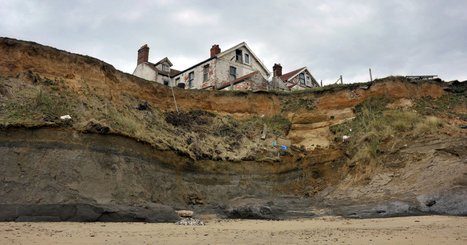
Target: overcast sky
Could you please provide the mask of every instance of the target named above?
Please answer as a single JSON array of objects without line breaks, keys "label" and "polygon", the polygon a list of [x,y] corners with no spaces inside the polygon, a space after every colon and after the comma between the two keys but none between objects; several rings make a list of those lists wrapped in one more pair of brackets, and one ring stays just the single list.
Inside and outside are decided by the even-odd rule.
[{"label": "overcast sky", "polygon": [[211,45],[218,43],[223,51],[244,40],[272,73],[273,63],[281,63],[284,73],[306,66],[317,80],[327,84],[333,83],[342,75],[345,83],[365,82],[369,80],[369,68],[373,69],[373,79],[394,75],[437,75],[444,80],[467,80],[467,0],[374,0],[370,1],[356,0],[311,0],[307,1],[279,0],[258,1],[248,0],[225,1],[221,0],[197,1],[157,0],[144,1],[52,0],[0,0],[0,36],[35,42],[71,52],[90,56],[100,59],[127,73],[132,73],[136,67],[137,51],[145,43],[150,47],[149,62],[156,62],[165,57],[171,60],[175,69],[182,70],[203,60],[209,58]]}]

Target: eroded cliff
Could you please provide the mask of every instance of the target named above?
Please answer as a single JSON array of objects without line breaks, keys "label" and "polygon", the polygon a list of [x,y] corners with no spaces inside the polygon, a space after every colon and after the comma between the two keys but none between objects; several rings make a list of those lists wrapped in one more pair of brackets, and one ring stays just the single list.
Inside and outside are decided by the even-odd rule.
[{"label": "eroded cliff", "polygon": [[[170,207],[150,206],[154,203],[168,205],[176,209],[189,208],[201,213],[215,213],[221,217],[283,218],[312,216],[322,214],[336,214],[359,217],[411,214],[426,212],[465,215],[467,173],[465,132],[453,129],[464,123],[465,99],[454,108],[457,114],[438,114],[448,120],[444,128],[423,137],[406,136],[404,144],[389,137],[380,140],[388,147],[375,149],[378,161],[359,157],[357,150],[342,142],[341,133],[331,132],[329,126],[339,125],[357,117],[354,107],[371,98],[385,96],[391,98],[384,108],[413,108],[420,98],[436,99],[449,94],[449,84],[438,81],[415,83],[399,77],[393,77],[368,83],[326,88],[298,93],[258,92],[219,92],[173,89],[180,113],[176,113],[172,92],[168,87],[117,71],[110,65],[96,59],[14,39],[0,38],[1,112],[0,150],[2,158],[0,195],[4,209],[2,220],[14,220],[20,217],[53,216],[60,220],[89,220],[114,221],[118,220],[163,221],[175,219]],[[157,217],[140,210],[158,210],[167,216]],[[57,117],[62,114],[70,114],[73,119],[64,121]],[[271,143],[291,144],[287,151]],[[354,135],[362,145],[369,139]],[[261,140],[262,131],[266,131],[267,139]],[[402,134],[391,132],[398,138]]]}]

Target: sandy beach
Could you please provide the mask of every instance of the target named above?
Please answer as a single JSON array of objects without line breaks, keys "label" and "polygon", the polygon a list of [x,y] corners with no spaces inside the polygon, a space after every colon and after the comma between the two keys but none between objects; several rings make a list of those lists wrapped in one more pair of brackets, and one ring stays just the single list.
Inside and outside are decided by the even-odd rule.
[{"label": "sandy beach", "polygon": [[183,226],[167,223],[162,224],[142,223],[76,223],[68,222],[54,223],[8,222],[0,223],[0,244],[311,244],[467,244],[467,217],[433,216],[419,216],[417,217],[410,217],[375,219],[345,219],[338,217],[323,217],[312,219],[277,221],[253,220],[231,220],[205,219],[206,226]]}]

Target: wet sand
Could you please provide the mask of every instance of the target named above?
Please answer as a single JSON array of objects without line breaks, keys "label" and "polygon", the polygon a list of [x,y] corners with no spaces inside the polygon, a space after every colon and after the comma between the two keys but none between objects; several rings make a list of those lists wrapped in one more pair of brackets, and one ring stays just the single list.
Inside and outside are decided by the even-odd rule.
[{"label": "wet sand", "polygon": [[68,222],[54,223],[42,222],[38,223],[26,222],[6,222],[0,223],[0,244],[467,244],[467,217],[433,216],[420,216],[418,217],[410,217],[375,219],[345,219],[338,217],[325,217],[310,219],[279,221],[249,220],[223,220],[213,219],[205,220],[207,226],[181,226],[168,223],[161,224],[139,223],[76,223]]}]

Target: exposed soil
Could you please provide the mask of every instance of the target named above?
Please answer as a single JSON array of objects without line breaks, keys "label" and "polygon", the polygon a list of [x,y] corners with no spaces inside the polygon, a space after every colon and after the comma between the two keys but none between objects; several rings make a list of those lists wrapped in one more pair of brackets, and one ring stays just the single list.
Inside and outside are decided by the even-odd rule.
[{"label": "exposed soil", "polygon": [[[454,82],[448,83],[438,80],[414,82],[402,77],[390,77],[369,83],[327,87],[298,93],[282,93],[273,91],[249,92],[216,92],[174,89],[178,111],[175,106],[171,90],[165,86],[117,71],[112,66],[94,58],[70,53],[34,43],[0,37],[0,151],[3,159],[0,169],[0,195],[4,211],[0,219],[6,221],[42,216],[62,220],[94,221],[101,219],[134,221],[172,219],[173,209],[190,209],[202,214],[216,214],[221,217],[277,219],[307,217],[332,214],[350,217],[383,217],[429,213],[467,215],[467,169],[466,146],[465,83]],[[378,109],[376,114],[387,117],[416,115],[409,124],[399,123],[395,127],[398,131],[376,136],[359,128],[371,123],[362,119],[366,113]],[[128,207],[157,203],[163,218]],[[436,123],[422,128],[416,117]],[[359,152],[359,144],[370,147],[366,154]],[[31,215],[29,205],[36,205],[38,211]],[[11,210],[26,210],[22,213],[13,215]],[[345,134],[352,136],[349,141],[342,140]],[[73,119],[59,119],[68,114]],[[357,125],[351,132],[348,125]],[[443,120],[434,122],[431,116]],[[57,209],[66,214],[56,215]],[[383,128],[384,124],[372,126]]]}]

